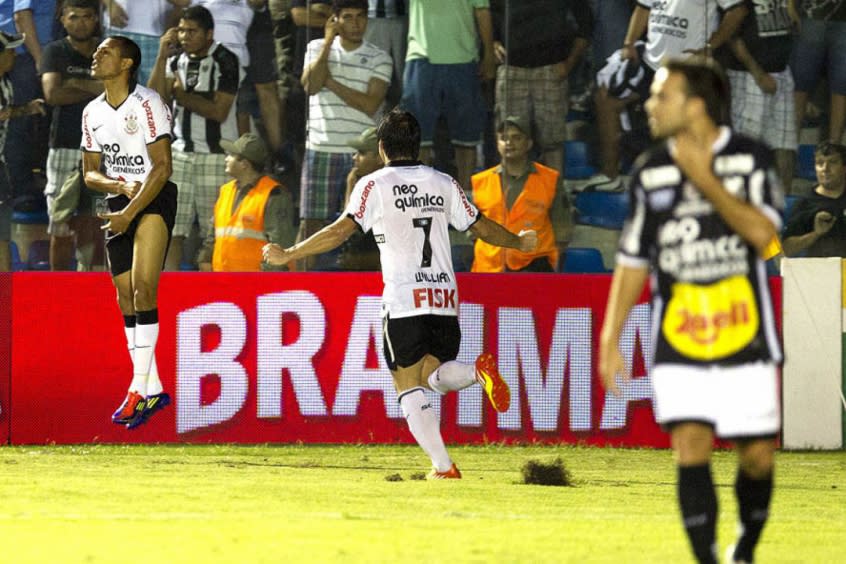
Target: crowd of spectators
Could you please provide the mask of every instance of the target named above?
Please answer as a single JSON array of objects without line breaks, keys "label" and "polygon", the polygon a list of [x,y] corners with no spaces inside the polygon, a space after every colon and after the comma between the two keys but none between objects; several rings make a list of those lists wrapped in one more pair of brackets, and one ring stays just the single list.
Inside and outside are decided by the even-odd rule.
[{"label": "crowd of spectators", "polygon": [[[809,119],[828,116],[816,124],[831,145],[819,159],[837,159],[846,115],[846,2],[795,0],[199,0],[0,0],[0,31],[7,33],[2,52],[15,51],[14,66],[4,74],[0,114],[5,135],[2,220],[12,211],[48,210],[52,270],[91,269],[98,254],[97,203],[79,182],[79,113],[102,88],[88,76],[93,51],[103,37],[121,34],[133,39],[143,51],[137,82],[153,87],[173,107],[173,180],[179,187],[179,209],[166,265],[169,270],[216,269],[215,264],[261,269],[260,261],[211,259],[223,231],[231,255],[245,226],[237,205],[261,185],[262,235],[284,246],[305,238],[336,218],[344,207],[351,179],[382,166],[371,131],[385,111],[398,104],[416,115],[422,127],[422,161],[452,173],[476,204],[506,225],[526,218],[525,193],[537,190],[546,200],[535,221],[547,230],[548,244],[537,257],[486,255],[486,248],[456,232],[452,240],[458,270],[559,270],[573,226],[572,191],[623,191],[626,164],[648,141],[642,110],[652,75],[663,57],[691,53],[714,55],[728,70],[733,90],[734,129],[767,142],[775,151],[777,172],[790,194],[800,134]],[[564,143],[573,136],[568,117],[572,100],[584,101],[593,92],[593,101],[579,113],[589,124],[599,173],[585,182],[566,182]],[[297,264],[295,269],[374,268],[374,243],[364,237],[346,246],[335,264]],[[0,269],[8,269],[8,223],[0,220]],[[237,147],[249,146],[249,156],[228,150]],[[823,221],[803,234],[822,231]]]}]

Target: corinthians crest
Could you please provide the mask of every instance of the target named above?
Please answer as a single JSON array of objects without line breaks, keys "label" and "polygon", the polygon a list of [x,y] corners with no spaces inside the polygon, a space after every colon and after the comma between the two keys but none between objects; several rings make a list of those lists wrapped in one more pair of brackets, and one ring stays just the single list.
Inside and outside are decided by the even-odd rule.
[{"label": "corinthians crest", "polygon": [[124,129],[126,133],[131,135],[136,133],[139,129],[137,118],[134,112],[131,111],[126,114],[124,118],[125,124]]}]

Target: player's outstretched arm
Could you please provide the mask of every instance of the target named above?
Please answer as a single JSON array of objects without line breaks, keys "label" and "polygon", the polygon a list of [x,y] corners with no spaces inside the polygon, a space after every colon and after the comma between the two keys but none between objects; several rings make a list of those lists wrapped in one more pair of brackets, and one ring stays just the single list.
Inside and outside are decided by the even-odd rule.
[{"label": "player's outstretched arm", "polygon": [[325,227],[307,239],[291,247],[284,249],[275,243],[268,244],[263,247],[263,260],[269,264],[280,266],[292,261],[300,260],[308,257],[330,251],[338,247],[350,237],[358,227],[354,221],[346,216],[342,216],[333,223]]},{"label": "player's outstretched arm", "polygon": [[636,302],[641,293],[648,274],[648,268],[635,268],[618,265],[615,269],[609,294],[604,321],[600,335],[600,344],[598,366],[601,380],[605,389],[619,396],[621,392],[618,387],[616,378],[619,374],[625,381],[631,376],[626,372],[623,359],[618,346],[619,337],[629,312]]},{"label": "player's outstretched arm", "polygon": [[470,227],[474,234],[486,242],[493,245],[518,249],[522,252],[532,252],[537,246],[537,233],[533,230],[522,231],[518,234],[514,234],[506,229],[501,225],[491,220],[482,214],[478,221]]}]

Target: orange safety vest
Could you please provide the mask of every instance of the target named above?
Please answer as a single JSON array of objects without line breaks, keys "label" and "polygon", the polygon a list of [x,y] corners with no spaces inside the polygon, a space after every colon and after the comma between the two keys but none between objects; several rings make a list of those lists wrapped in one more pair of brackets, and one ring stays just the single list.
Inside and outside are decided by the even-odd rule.
[{"label": "orange safety vest", "polygon": [[244,272],[261,271],[262,249],[267,242],[264,227],[264,217],[266,205],[272,191],[279,183],[264,175],[240,202],[234,212],[232,210],[238,189],[235,180],[228,182],[221,187],[219,196],[215,205],[214,218],[215,240],[212,262],[213,271]]},{"label": "orange safety vest", "polygon": [[506,201],[501,183],[500,166],[496,166],[472,176],[473,200],[475,204],[484,215],[493,221],[499,223],[514,233],[518,233],[522,230],[534,229],[538,236],[538,247],[531,253],[524,253],[515,249],[498,247],[477,239],[475,243],[475,255],[471,272],[504,272],[506,266],[511,270],[520,270],[538,258],[547,257],[553,269],[557,268],[559,254],[550,215],[557,189],[559,173],[555,170],[533,162],[536,171],[529,174],[522,191],[515,201],[511,210],[506,209]]}]

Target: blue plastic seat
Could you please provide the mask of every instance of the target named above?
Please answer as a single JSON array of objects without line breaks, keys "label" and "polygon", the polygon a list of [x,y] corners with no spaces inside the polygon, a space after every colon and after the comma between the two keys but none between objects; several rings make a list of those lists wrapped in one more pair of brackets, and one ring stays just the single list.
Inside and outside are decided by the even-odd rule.
[{"label": "blue plastic seat", "polygon": [[624,192],[580,192],[575,198],[576,220],[578,224],[617,230],[621,229],[628,214],[628,194]]},{"label": "blue plastic seat", "polygon": [[565,169],[565,178],[570,179],[586,179],[596,174],[597,170],[593,163],[589,150],[589,145],[583,141],[573,140],[565,142],[565,156],[566,160]]},{"label": "blue plastic seat", "polygon": [[11,267],[13,272],[18,271],[22,271],[26,269],[26,266],[21,259],[20,253],[19,249],[17,245],[14,241],[10,241]]},{"label": "blue plastic seat", "polygon": [[28,250],[27,267],[28,270],[37,271],[49,271],[50,269],[49,253],[50,247],[50,241],[48,240],[39,239],[32,242]]},{"label": "blue plastic seat", "polygon": [[816,181],[815,160],[815,145],[809,144],[802,144],[798,146],[797,157],[797,168],[796,175],[801,178],[813,181]]},{"label": "blue plastic seat", "polygon": [[49,218],[47,212],[43,210],[39,210],[37,211],[13,211],[11,219],[12,223],[25,224],[49,224]]},{"label": "blue plastic seat", "polygon": [[602,256],[599,250],[591,247],[569,247],[566,251],[564,263],[563,272],[568,273],[603,273],[608,272],[604,265]]}]

